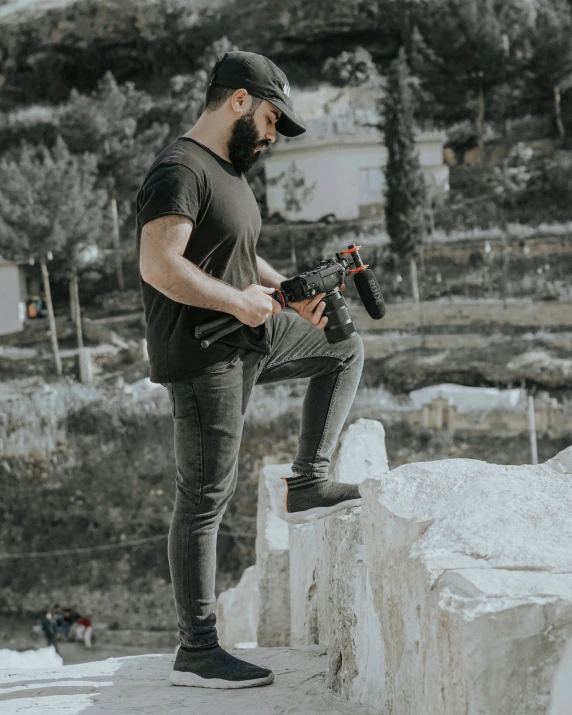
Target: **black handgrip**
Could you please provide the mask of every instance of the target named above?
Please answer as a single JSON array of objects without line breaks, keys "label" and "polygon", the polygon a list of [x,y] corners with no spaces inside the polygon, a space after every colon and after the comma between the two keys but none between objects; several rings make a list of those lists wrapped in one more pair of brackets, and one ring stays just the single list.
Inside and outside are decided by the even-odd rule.
[{"label": "black handgrip", "polygon": [[[207,348],[214,342],[221,337],[235,330],[244,325],[244,324],[233,316],[227,314],[222,317],[201,325],[195,326],[194,333],[195,338],[201,340],[201,348]],[[286,306],[286,299],[281,291],[275,290],[271,297],[281,304],[282,308]]]},{"label": "black handgrip", "polygon": [[201,341],[201,348],[208,348],[210,345],[221,337],[236,330],[244,325],[242,322],[237,319],[233,319],[231,323],[221,328],[217,331],[210,333],[204,338]]},{"label": "black handgrip", "polygon": [[194,336],[196,339],[200,339],[217,330],[218,329],[226,326],[238,320],[235,317],[226,313],[224,316],[215,319],[207,323],[195,326],[194,332]]}]

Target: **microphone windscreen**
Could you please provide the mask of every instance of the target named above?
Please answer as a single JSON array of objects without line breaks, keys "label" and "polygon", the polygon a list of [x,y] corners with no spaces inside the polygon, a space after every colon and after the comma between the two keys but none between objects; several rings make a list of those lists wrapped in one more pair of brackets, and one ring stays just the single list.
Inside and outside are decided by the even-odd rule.
[{"label": "microphone windscreen", "polygon": [[368,268],[355,274],[354,275],[354,281],[360,297],[369,315],[372,319],[379,320],[385,315],[386,309],[385,302],[376,278],[372,270]]}]

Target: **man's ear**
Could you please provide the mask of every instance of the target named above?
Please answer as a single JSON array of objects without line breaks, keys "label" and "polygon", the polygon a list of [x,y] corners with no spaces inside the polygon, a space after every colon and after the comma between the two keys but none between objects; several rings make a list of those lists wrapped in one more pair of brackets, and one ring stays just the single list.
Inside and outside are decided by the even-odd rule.
[{"label": "man's ear", "polygon": [[246,113],[246,108],[248,105],[248,99],[250,95],[248,94],[247,90],[243,89],[237,89],[232,95],[230,99],[230,105],[231,109],[234,113],[238,115],[242,115]]}]

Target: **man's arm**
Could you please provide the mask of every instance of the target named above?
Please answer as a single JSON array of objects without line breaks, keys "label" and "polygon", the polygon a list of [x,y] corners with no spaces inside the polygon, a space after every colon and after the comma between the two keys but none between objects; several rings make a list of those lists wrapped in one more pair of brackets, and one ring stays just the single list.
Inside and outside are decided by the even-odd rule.
[{"label": "man's arm", "polygon": [[257,260],[258,270],[262,286],[275,288],[275,289],[279,288],[281,282],[288,279],[274,270],[265,260],[258,256],[256,256]]},{"label": "man's arm", "polygon": [[140,269],[143,280],[176,302],[224,312],[234,315],[242,300],[242,294],[240,290],[207,274],[183,256],[192,230],[192,222],[184,216],[169,215],[152,220],[143,226],[141,237],[140,256]]}]

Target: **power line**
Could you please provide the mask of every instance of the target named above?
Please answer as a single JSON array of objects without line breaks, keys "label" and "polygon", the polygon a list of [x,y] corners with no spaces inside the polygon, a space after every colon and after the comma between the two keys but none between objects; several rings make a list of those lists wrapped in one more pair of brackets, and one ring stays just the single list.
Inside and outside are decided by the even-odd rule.
[{"label": "power line", "polygon": [[[148,543],[157,542],[168,538],[168,534],[162,534],[149,537],[89,547],[79,547],[70,549],[36,552],[27,552],[0,554],[0,560],[31,558],[50,556],[59,556],[88,553],[111,550],[119,548],[142,545]],[[240,538],[256,538],[256,533],[219,531],[219,536],[230,536]]]}]

